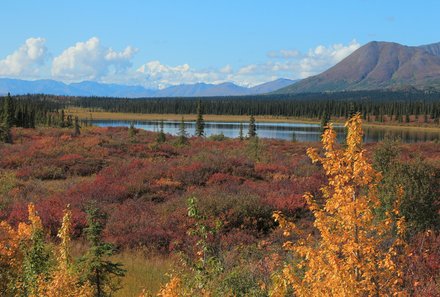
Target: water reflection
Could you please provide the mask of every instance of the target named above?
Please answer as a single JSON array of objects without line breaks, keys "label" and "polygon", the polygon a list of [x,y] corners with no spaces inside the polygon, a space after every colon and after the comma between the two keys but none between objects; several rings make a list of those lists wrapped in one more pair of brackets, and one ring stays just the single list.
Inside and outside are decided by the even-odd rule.
[{"label": "water reflection", "polygon": [[[321,129],[318,124],[296,123],[257,123],[257,133],[260,138],[273,138],[277,139],[290,140],[294,139],[301,142],[311,142],[320,141],[321,135]],[[404,142],[410,143],[417,142],[431,141],[440,139],[440,132],[435,132],[422,130],[399,128],[394,128],[366,127],[364,130],[364,142],[376,142],[380,141],[388,134],[393,137],[398,137]],[[235,138],[239,137],[240,122],[205,122],[205,135],[209,136],[223,133],[226,137]],[[128,127],[132,122],[136,128],[150,131],[159,131],[159,125],[160,121],[123,121],[101,120],[96,120],[92,123],[97,126],[106,127]],[[179,131],[180,121],[164,121],[164,132],[173,135],[177,135]],[[185,122],[185,128],[189,136],[193,136],[195,132],[195,122]],[[341,141],[345,138],[345,128],[341,125],[335,125],[335,129],[338,135],[338,140]],[[243,133],[246,134],[248,130],[248,123],[243,123]]]}]

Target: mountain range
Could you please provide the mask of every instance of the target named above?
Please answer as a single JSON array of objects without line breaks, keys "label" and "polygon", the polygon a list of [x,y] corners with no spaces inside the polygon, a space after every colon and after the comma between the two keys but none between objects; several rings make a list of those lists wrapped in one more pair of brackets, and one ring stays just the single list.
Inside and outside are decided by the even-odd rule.
[{"label": "mountain range", "polygon": [[147,89],[141,86],[131,86],[116,84],[108,84],[89,81],[68,84],[53,80],[39,80],[31,81],[16,79],[4,78],[0,78],[0,95],[10,93],[14,95],[21,94],[32,94],[41,93],[55,95],[78,96],[122,97],[130,98],[151,97],[180,97],[225,96],[252,95],[268,93],[290,85],[296,81],[282,78],[255,86],[250,88],[239,86],[229,82],[218,84],[210,84],[202,83],[177,85],[158,90],[151,89]]},{"label": "mountain range", "polygon": [[415,88],[423,90],[440,89],[440,42],[421,46],[407,46],[392,42],[382,42],[374,41],[366,44],[329,69],[317,75],[296,81],[282,78],[249,88],[240,86],[230,82],[218,84],[197,83],[172,86],[162,89],[147,89],[141,86],[132,86],[116,84],[107,84],[89,81],[68,84],[53,80],[40,80],[30,81],[6,78],[0,78],[0,95],[8,93],[14,94],[40,93],[56,95],[83,96],[118,97],[136,98],[141,97],[191,97],[214,96],[235,96],[269,94],[280,94],[347,91],[390,89],[395,90],[402,90]]},{"label": "mountain range", "polygon": [[396,43],[388,42],[378,42],[374,41],[362,46],[337,64],[320,74],[304,79],[299,82],[281,89],[275,92],[279,94],[316,92],[339,91],[369,90],[380,89],[405,89],[409,87],[420,89],[440,89],[440,43],[418,46],[407,46]]}]

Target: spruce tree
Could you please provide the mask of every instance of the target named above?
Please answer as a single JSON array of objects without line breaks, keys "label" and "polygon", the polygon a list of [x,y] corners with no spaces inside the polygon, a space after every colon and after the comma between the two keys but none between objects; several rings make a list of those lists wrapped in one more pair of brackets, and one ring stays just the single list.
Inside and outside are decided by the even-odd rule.
[{"label": "spruce tree", "polygon": [[78,116],[75,116],[74,123],[74,129],[73,136],[79,136],[80,134],[80,128]]},{"label": "spruce tree", "polygon": [[187,139],[187,135],[185,127],[184,119],[182,116],[181,122],[179,128],[178,138],[177,143],[179,145],[184,145],[186,144],[188,140]]},{"label": "spruce tree", "polygon": [[102,232],[104,228],[104,222],[106,218],[105,214],[99,211],[99,209],[95,207],[90,207],[87,211],[87,218],[88,226],[85,231],[89,245],[89,249],[85,255],[80,260],[80,266],[83,282],[89,281],[92,286],[94,292],[94,296],[101,297],[112,296],[114,292],[121,288],[120,283],[120,279],[124,276],[126,271],[122,268],[122,264],[113,262],[108,259],[115,254],[116,250],[112,244],[104,242],[102,238]]},{"label": "spruce tree", "polygon": [[197,137],[203,137],[204,135],[204,122],[202,110],[201,106],[201,102],[199,99],[197,106],[197,117],[195,129],[196,129],[195,133]]},{"label": "spruce tree", "polygon": [[159,134],[158,132],[157,137],[156,139],[157,143],[164,143],[166,140],[166,136],[164,132],[164,124],[163,120],[161,120],[159,125],[160,127]]},{"label": "spruce tree", "polygon": [[324,110],[321,116],[321,121],[320,126],[322,130],[326,130],[325,129],[327,126],[330,120],[330,117],[327,111],[328,110]]},{"label": "spruce tree", "polygon": [[243,131],[243,123],[240,122],[239,129],[239,138],[241,142],[244,138]]},{"label": "spruce tree", "polygon": [[68,115],[67,118],[67,122],[66,124],[68,128],[73,127],[73,124],[72,115]]},{"label": "spruce tree", "polygon": [[61,110],[59,123],[60,127],[64,128],[65,126],[65,115],[64,110]]},{"label": "spruce tree", "polygon": [[253,137],[257,136],[256,129],[255,119],[253,115],[250,116],[249,124],[248,137],[251,138],[255,138]]},{"label": "spruce tree", "polygon": [[1,115],[0,132],[0,141],[7,143],[12,143],[12,140],[11,129],[14,123],[15,119],[14,114],[15,116],[13,101],[9,93],[8,92],[8,96],[4,99],[3,106],[3,110]]},{"label": "spruce tree", "polygon": [[128,130],[130,140],[133,141],[134,141],[134,138],[136,134],[136,130],[135,129],[134,124],[135,123],[131,122],[129,128],[129,132]]}]

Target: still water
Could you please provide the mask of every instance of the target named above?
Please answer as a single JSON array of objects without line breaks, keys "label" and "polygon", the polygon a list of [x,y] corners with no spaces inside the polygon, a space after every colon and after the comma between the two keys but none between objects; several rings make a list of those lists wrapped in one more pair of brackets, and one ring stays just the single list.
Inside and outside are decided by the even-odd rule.
[{"label": "still water", "polygon": [[[320,141],[321,131],[319,124],[294,123],[257,123],[257,135],[261,138],[273,138],[277,139],[290,140],[294,139],[301,142],[311,142]],[[440,131],[434,131],[398,128],[378,128],[364,127],[364,142],[376,142],[380,141],[388,134],[393,137],[398,137],[403,142],[409,143],[440,140]],[[222,134],[227,137],[234,138],[239,137],[240,122],[205,122],[205,136],[209,136],[217,134]],[[160,121],[134,121],[94,120],[91,124],[102,127],[129,127],[132,122],[136,128],[150,131],[159,131],[159,127]],[[177,135],[179,131],[180,121],[164,121],[164,132],[168,134]],[[195,132],[195,122],[185,122],[185,128],[188,136],[193,136]],[[345,128],[341,125],[335,125],[335,129],[338,135],[339,142],[345,138]],[[243,132],[246,136],[248,129],[248,124],[243,122]]]}]

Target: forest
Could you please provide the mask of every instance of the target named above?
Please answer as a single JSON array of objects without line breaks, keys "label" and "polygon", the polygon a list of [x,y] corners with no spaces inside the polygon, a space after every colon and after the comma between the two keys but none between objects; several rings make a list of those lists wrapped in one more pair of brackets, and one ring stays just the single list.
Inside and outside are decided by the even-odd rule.
[{"label": "forest", "polygon": [[[436,142],[404,144],[397,139],[386,139],[380,143],[362,144],[362,117],[386,115],[397,117],[419,115],[434,123],[439,117],[438,94],[416,93],[404,96],[396,92],[394,100],[380,100],[380,94],[371,99],[349,100],[349,94],[327,94],[323,100],[293,98],[223,99],[151,99],[65,98],[41,95],[5,97],[1,100],[0,145],[0,295],[6,296],[440,296],[440,144]],[[346,117],[346,142],[338,144],[331,123],[323,127],[322,143],[306,143],[258,138],[258,130],[250,130],[244,138],[203,137],[203,113],[260,114],[321,117],[325,113],[334,117]],[[176,136],[128,128],[101,128],[87,125],[63,112],[69,106],[124,112],[195,113],[199,105],[198,137],[187,137],[184,129]],[[369,91],[355,96],[373,96]]]},{"label": "forest", "polygon": [[[341,119],[346,119],[355,112],[360,112],[364,120],[376,122],[388,122],[405,123],[414,122],[438,125],[440,120],[440,92],[414,91],[363,91],[324,93],[313,93],[290,95],[265,95],[253,96],[178,98],[141,98],[135,99],[87,97],[74,97],[43,95],[22,95],[14,97],[22,108],[38,113],[36,122],[47,124],[52,111],[58,112],[69,107],[80,107],[89,110],[96,110],[125,113],[164,114],[196,114],[197,105],[201,102],[204,113],[218,115],[255,115],[282,116],[298,118],[319,119],[326,117]],[[0,107],[4,101],[6,97],[0,97]]]}]

